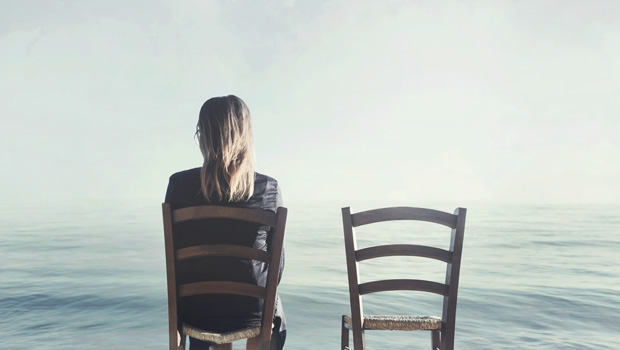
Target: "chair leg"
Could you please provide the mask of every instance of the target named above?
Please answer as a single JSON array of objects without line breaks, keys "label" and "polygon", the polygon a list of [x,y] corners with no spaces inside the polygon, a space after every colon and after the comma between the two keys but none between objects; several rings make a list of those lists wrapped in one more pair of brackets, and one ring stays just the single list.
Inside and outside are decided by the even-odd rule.
[{"label": "chair leg", "polygon": [[349,329],[345,326],[344,315],[342,316],[341,327],[341,350],[349,350]]},{"label": "chair leg", "polygon": [[228,344],[223,344],[211,345],[210,348],[212,350],[233,350],[233,344],[231,343],[226,343]]},{"label": "chair leg", "polygon": [[440,350],[440,331],[438,330],[431,330],[432,349],[433,350]]},{"label": "chair leg", "polygon": [[452,329],[447,329],[441,333],[441,350],[454,350],[454,335],[455,331],[454,328],[450,328]]},{"label": "chair leg", "polygon": [[169,350],[179,350],[180,348],[181,336],[178,330],[170,325],[169,332]]},{"label": "chair leg", "polygon": [[269,340],[265,341],[261,341],[259,337],[255,337],[253,338],[248,338],[246,342],[246,350],[270,350],[274,348],[276,343]]},{"label": "chair leg", "polygon": [[276,342],[272,342],[271,340],[263,341],[261,341],[260,336],[259,336],[252,338],[248,338],[246,342],[246,350],[270,350],[275,347]]},{"label": "chair leg", "polygon": [[357,350],[365,350],[365,333],[363,328],[361,329],[360,329],[357,333],[355,328],[352,329],[354,344],[354,349]]},{"label": "chair leg", "polygon": [[179,343],[179,350],[185,350],[186,346],[186,340],[187,336],[185,334],[181,335],[178,333],[180,338]]},{"label": "chair leg", "polygon": [[[258,350],[259,348],[259,337],[255,337],[253,338],[248,338],[246,341],[246,350]],[[262,346],[261,349],[263,348]]]}]

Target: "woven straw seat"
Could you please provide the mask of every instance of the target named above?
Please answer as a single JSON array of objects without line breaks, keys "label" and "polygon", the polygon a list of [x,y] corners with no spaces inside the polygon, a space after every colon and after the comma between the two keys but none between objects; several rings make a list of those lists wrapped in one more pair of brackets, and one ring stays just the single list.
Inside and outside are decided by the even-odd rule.
[{"label": "woven straw seat", "polygon": [[[400,330],[404,331],[421,330],[430,330],[441,329],[442,323],[441,318],[433,316],[411,316],[389,315],[363,315],[362,327],[366,330]],[[350,315],[346,315],[344,318],[344,322],[350,326],[352,326],[352,320]]]},{"label": "woven straw seat", "polygon": [[221,333],[209,332],[186,323],[183,323],[183,333],[193,338],[218,344],[227,344],[238,340],[252,338],[258,336],[262,325],[258,324],[252,327],[245,328],[229,332]]}]

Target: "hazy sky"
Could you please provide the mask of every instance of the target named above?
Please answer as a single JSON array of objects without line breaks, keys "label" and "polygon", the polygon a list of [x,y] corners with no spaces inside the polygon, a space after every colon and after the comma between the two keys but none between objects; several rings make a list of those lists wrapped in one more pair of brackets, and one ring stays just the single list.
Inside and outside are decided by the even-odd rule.
[{"label": "hazy sky", "polygon": [[121,201],[134,198],[155,203],[162,201],[169,174],[201,165],[201,156],[193,138],[199,107],[208,97],[235,94],[244,99],[253,113],[258,170],[279,179],[288,201],[334,200],[343,205],[357,199],[390,200],[395,204],[419,205],[434,200],[465,206],[475,201],[542,203],[620,202],[620,1],[331,1],[97,1],[1,1],[0,22],[0,161],[0,189],[3,201],[75,201],[94,197]]}]

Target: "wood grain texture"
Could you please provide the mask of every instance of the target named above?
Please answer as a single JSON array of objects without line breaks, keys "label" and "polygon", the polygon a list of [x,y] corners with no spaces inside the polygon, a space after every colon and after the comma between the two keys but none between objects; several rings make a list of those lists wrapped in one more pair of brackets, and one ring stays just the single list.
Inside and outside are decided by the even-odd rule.
[{"label": "wood grain texture", "polygon": [[277,215],[273,233],[271,260],[269,264],[266,288],[266,299],[264,305],[262,320],[261,331],[259,338],[259,348],[269,349],[270,345],[272,328],[272,323],[274,316],[279,274],[281,263],[284,240],[285,229],[288,210],[282,206],[277,209]]},{"label": "wood grain texture", "polygon": [[447,285],[431,281],[410,279],[394,279],[390,280],[383,280],[364,283],[359,285],[359,291],[361,295],[379,292],[401,290],[421,291],[433,293],[445,296],[448,295],[449,289]]},{"label": "wood grain texture", "polygon": [[265,251],[258,249],[243,246],[229,245],[202,245],[198,246],[194,246],[186,248],[178,249],[176,253],[178,261],[205,256],[227,256],[251,260],[257,260],[263,262],[269,262],[271,258],[271,254]]},{"label": "wood grain texture", "polygon": [[172,214],[173,223],[177,223],[194,220],[210,219],[215,218],[222,219],[232,219],[256,223],[269,226],[276,226],[277,222],[277,214],[267,210],[250,208],[223,207],[219,206],[198,206],[194,207],[190,207],[174,210]]},{"label": "wood grain texture", "polygon": [[258,298],[265,299],[266,295],[266,288],[244,283],[227,281],[207,281],[203,282],[197,282],[178,285],[178,293],[179,297],[183,297],[206,294],[231,294],[247,296]]},{"label": "wood grain texture", "polygon": [[431,209],[411,207],[393,207],[370,210],[357,213],[352,215],[352,222],[354,227],[380,222],[398,220],[409,220],[431,222],[443,225],[452,228],[456,227],[456,216],[448,213]]},{"label": "wood grain texture", "polygon": [[173,243],[173,227],[171,218],[172,216],[171,206],[167,203],[162,203],[162,209],[164,232],[167,282],[169,327],[169,350],[177,350],[180,348],[184,348],[184,342],[178,343],[177,333],[179,329],[179,322],[177,308],[177,303],[176,264],[175,253]]},{"label": "wood grain texture", "polygon": [[450,286],[450,293],[444,299],[442,317],[446,326],[442,329],[441,346],[441,350],[454,350],[455,322],[461,262],[466,218],[467,209],[463,208],[458,208],[453,212],[457,217],[457,223],[456,227],[452,229],[451,234],[450,249],[453,253],[453,260],[446,268],[446,276],[445,283]]},{"label": "wood grain texture", "polygon": [[436,259],[445,262],[450,262],[452,259],[452,253],[445,250],[433,247],[419,245],[399,244],[392,245],[385,245],[370,247],[358,250],[354,253],[358,262],[381,257],[398,256],[413,256]]},{"label": "wood grain texture", "polygon": [[[362,299],[359,290],[359,274],[357,262],[355,258],[355,251],[357,250],[355,233],[353,225],[351,212],[349,207],[342,208],[342,215],[346,257],[348,276],[349,291],[351,311],[353,336],[353,344],[355,349],[364,349],[365,345],[365,340],[364,331],[362,326],[363,314],[363,308]],[[343,348],[346,345],[342,344]]]}]

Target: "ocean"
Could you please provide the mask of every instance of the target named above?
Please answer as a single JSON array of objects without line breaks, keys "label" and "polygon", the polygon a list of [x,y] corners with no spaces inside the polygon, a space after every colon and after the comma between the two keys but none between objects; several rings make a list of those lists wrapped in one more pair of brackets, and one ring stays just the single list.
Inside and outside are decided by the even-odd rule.
[{"label": "ocean", "polygon": [[[0,207],[0,349],[167,349],[167,311],[165,265],[160,203],[97,203],[79,205],[25,206]],[[620,349],[620,205],[464,205],[468,209],[457,311],[456,349]],[[286,349],[338,349],[340,344],[340,316],[348,311],[348,291],[340,208],[350,203],[298,204],[288,204],[289,212],[285,239],[286,267],[279,289],[288,322]],[[383,242],[437,244],[447,246],[450,231],[429,224],[393,222],[374,229],[357,229],[360,246]],[[365,311],[370,314],[440,314],[441,297],[413,292],[390,292],[371,295],[364,299]],[[443,281],[444,264],[412,258],[385,258],[384,262],[361,262],[362,282],[380,278],[424,278]],[[368,349],[429,349],[431,335],[427,332],[368,331],[366,336]],[[351,204],[352,212],[383,206],[376,203]],[[452,212],[456,206],[438,205],[431,208]]]}]

